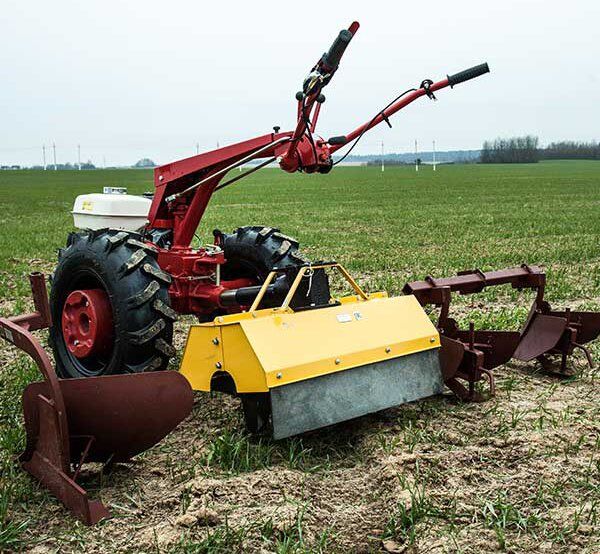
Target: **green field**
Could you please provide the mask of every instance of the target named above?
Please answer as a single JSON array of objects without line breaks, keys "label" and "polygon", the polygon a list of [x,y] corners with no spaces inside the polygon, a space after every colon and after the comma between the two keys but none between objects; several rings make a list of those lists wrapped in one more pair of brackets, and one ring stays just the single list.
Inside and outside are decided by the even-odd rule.
[{"label": "green field", "polygon": [[[18,469],[15,460],[23,445],[19,399],[23,385],[37,376],[27,358],[4,344],[0,346],[0,552],[38,547],[45,551],[252,552],[376,552],[393,544],[407,552],[562,551],[597,552],[600,547],[600,440],[595,372],[578,363],[575,377],[565,381],[541,374],[535,365],[500,368],[498,397],[483,404],[465,405],[444,397],[393,410],[302,438],[275,443],[246,437],[234,401],[199,396],[193,419],[131,468],[106,476],[90,470],[85,476],[88,488],[105,499],[117,517],[90,530],[76,522],[54,499]],[[262,224],[277,227],[300,241],[302,251],[311,259],[334,259],[343,263],[367,289],[399,293],[407,280],[452,274],[461,269],[491,269],[528,263],[545,266],[548,276],[547,299],[560,306],[600,308],[600,163],[577,161],[508,166],[459,165],[422,168],[418,175],[413,168],[338,168],[329,175],[288,175],[270,168],[216,194],[199,229],[200,242],[211,242],[214,227],[228,232],[241,225]],[[127,186],[131,194],[152,190],[152,172],[128,170],[100,171],[0,171],[0,316],[29,310],[27,273],[34,269],[50,272],[72,226],[71,205],[78,194],[101,191],[103,186]],[[498,289],[458,301],[460,317],[516,329],[529,308],[514,291]],[[216,514],[218,521],[188,526],[179,519],[195,501]],[[158,499],[145,480],[150,479],[168,502]]]}]

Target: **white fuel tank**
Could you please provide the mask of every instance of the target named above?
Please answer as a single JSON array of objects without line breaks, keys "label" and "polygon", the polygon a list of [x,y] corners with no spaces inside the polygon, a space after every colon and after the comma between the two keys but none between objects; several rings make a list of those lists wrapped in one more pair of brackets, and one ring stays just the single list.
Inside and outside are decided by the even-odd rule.
[{"label": "white fuel tank", "polygon": [[105,194],[96,193],[81,195],[76,198],[72,212],[75,227],[81,229],[94,229],[109,228],[136,231],[142,228],[147,223],[151,200],[145,197],[126,194],[126,189],[118,189],[105,187]]}]

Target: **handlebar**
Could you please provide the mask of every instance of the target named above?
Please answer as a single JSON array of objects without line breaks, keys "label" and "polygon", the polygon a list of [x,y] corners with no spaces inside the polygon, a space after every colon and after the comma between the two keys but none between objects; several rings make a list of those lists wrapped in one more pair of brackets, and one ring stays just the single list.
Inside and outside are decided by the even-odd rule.
[{"label": "handlebar", "polygon": [[353,33],[348,30],[342,30],[336,38],[329,50],[329,51],[322,56],[320,67],[326,73],[330,73],[335,70],[338,66],[342,56],[345,50],[353,37]]},{"label": "handlebar", "polygon": [[448,82],[451,88],[455,85],[472,79],[480,76],[490,71],[489,67],[487,63],[481,64],[462,71],[453,75],[447,76]]},{"label": "handlebar", "polygon": [[331,76],[337,69],[341,59],[348,45],[359,28],[360,26],[358,22],[354,21],[349,28],[341,31],[340,32],[327,52],[323,54],[313,71],[316,69],[322,76],[328,74]]},{"label": "handlebar", "polygon": [[302,90],[295,95],[299,103],[298,108],[298,120],[296,128],[293,134],[289,150],[290,155],[294,147],[295,143],[306,130],[306,123],[311,116],[313,105],[317,102],[317,107],[313,116],[312,124],[313,130],[320,110],[320,106],[326,98],[321,94],[322,89],[328,85],[338,68],[341,59],[348,45],[361,25],[355,20],[349,28],[340,31],[338,35],[327,52],[323,54],[303,81]]},{"label": "handlebar", "polygon": [[402,94],[371,120],[365,123],[346,135],[336,136],[329,139],[330,151],[332,153],[338,150],[346,144],[358,138],[367,131],[383,121],[387,121],[391,116],[417,99],[426,95],[434,99],[433,93],[448,86],[452,87],[455,85],[477,77],[489,72],[490,70],[487,63],[483,63],[458,73],[436,82],[425,80],[418,89],[411,89]]},{"label": "handlebar", "polygon": [[[461,83],[478,77],[490,71],[487,62],[446,77],[436,83],[426,78],[419,87],[410,89],[401,94],[374,117],[348,134],[331,137],[326,141],[314,141],[313,136],[320,110],[325,98],[321,91],[330,81],[336,71],[348,45],[359,28],[358,22],[353,22],[348,29],[340,31],[329,50],[323,54],[304,81],[302,89],[295,95],[298,102],[297,126],[289,138],[289,143],[279,162],[281,168],[290,172],[299,169],[327,172],[332,168],[331,155],[345,145],[355,140],[358,141],[365,132],[385,120],[390,126],[389,117],[420,97],[427,96],[431,99],[435,99],[434,93],[443,88]],[[301,144],[305,132],[309,138]],[[354,147],[354,144],[346,154]]]}]

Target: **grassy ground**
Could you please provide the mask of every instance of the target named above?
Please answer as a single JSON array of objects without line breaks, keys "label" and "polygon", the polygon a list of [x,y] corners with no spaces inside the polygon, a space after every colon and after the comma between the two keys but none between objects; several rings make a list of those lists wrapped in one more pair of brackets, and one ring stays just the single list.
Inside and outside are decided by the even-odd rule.
[{"label": "grassy ground", "polygon": [[[448,395],[394,409],[303,437],[277,443],[245,436],[236,400],[198,394],[193,415],[177,431],[131,466],[122,466],[108,475],[93,467],[83,472],[84,485],[108,504],[116,517],[89,530],[77,522],[48,494],[19,469],[15,460],[24,443],[19,398],[24,384],[36,378],[36,371],[25,356],[3,343],[0,349],[0,551],[75,552],[376,552],[385,549],[390,552],[597,552],[600,548],[600,432],[595,372],[576,359],[574,376],[566,381],[542,374],[535,364],[498,368],[498,397],[482,404],[461,404]],[[336,259],[348,267],[366,288],[398,293],[405,281],[427,275],[447,275],[466,268],[488,269],[527,263],[545,265],[549,277],[548,300],[562,306],[600,308],[600,165],[593,162],[561,162],[519,166],[450,166],[416,173],[410,169],[341,168],[327,176],[290,176],[270,169],[216,196],[200,229],[201,239],[208,243],[214,226],[227,231],[244,224],[268,224],[298,238],[311,259]],[[151,173],[142,171],[48,172],[0,172],[0,315],[13,314],[30,308],[26,275],[32,268],[49,272],[72,224],[70,210],[76,194],[101,190],[102,185],[126,186],[135,194],[151,188]],[[457,300],[458,315],[483,323],[516,329],[527,311],[527,300],[509,290],[499,289]],[[186,325],[179,325],[177,340],[182,342]]]}]

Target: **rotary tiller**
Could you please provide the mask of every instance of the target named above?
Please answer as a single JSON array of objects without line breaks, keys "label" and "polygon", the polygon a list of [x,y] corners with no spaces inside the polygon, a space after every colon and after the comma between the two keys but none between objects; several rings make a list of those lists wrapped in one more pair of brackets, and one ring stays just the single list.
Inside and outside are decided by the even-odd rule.
[{"label": "rotary tiller", "polygon": [[[83,462],[123,461],[156,443],[191,412],[192,390],[225,392],[240,396],[248,429],[258,432],[269,428],[277,440],[442,392],[445,384],[463,399],[477,400],[476,382],[486,378],[494,390],[492,369],[512,358],[548,360],[548,355],[561,354],[563,370],[569,354],[600,334],[600,317],[596,313],[555,312],[543,301],[544,273],[530,266],[488,273],[473,271],[448,279],[433,279],[406,284],[404,296],[390,298],[384,292],[365,293],[339,263],[306,261],[298,252],[298,242],[268,226],[242,226],[230,234],[214,230],[214,245],[194,248],[191,243],[212,194],[275,161],[285,172],[328,173],[336,165],[331,154],[346,146],[352,148],[364,133],[420,97],[435,99],[435,93],[489,72],[486,63],[436,81],[427,80],[402,94],[353,132],[324,139],[314,133],[324,99],[323,90],[337,71],[343,53],[360,26],[355,22],[338,36],[330,49],[317,61],[297,94],[297,123],[292,131],[271,133],[155,168],[152,200],[111,191],[77,197],[73,214],[80,231],[72,233],[60,253],[48,304],[43,275],[31,276],[37,312],[0,321],[3,337],[29,353],[37,363],[46,381],[28,386],[23,401],[28,442],[22,464],[86,523],[93,523],[109,513],[99,502],[93,502],[76,482]],[[538,290],[536,300],[522,333],[463,330],[448,315],[451,292],[469,293],[502,283]],[[193,314],[200,322],[190,327],[179,371],[164,371],[175,351],[172,345],[173,323],[180,314]],[[328,281],[330,271],[340,272],[351,288],[350,295],[333,299]],[[57,371],[31,332],[48,326]],[[436,327],[421,306],[438,305],[441,313]],[[229,171],[259,159],[263,161],[227,178]]]}]

